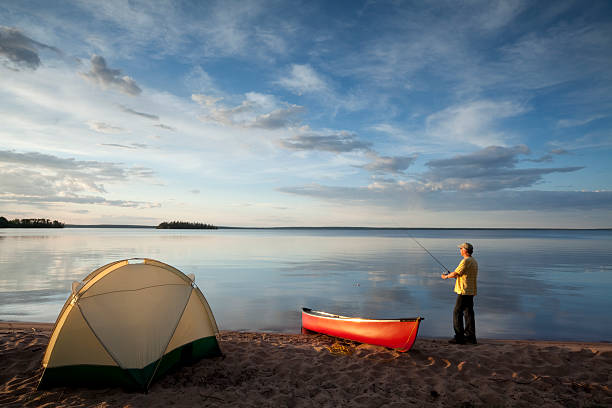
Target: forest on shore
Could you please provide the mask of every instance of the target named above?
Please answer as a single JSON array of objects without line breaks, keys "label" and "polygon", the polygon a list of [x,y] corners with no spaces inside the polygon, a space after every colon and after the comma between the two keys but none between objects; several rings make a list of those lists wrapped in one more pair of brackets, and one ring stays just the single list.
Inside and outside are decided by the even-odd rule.
[{"label": "forest on shore", "polygon": [[64,228],[64,223],[54,220],[52,221],[48,219],[39,218],[37,219],[18,219],[8,220],[7,218],[0,216],[0,228]]},{"label": "forest on shore", "polygon": [[194,222],[173,221],[171,222],[162,222],[155,228],[160,229],[218,229],[218,227],[213,225],[209,224]]}]

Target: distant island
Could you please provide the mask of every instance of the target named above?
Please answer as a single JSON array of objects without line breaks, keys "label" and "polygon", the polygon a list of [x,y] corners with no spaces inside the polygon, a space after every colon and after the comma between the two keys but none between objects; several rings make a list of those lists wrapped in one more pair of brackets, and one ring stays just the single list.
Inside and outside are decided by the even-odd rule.
[{"label": "distant island", "polygon": [[160,229],[218,229],[218,227],[213,225],[201,223],[188,222],[176,221],[170,222],[162,222],[155,228]]},{"label": "distant island", "polygon": [[0,228],[64,228],[64,223],[60,222],[56,220],[52,221],[48,219],[17,219],[9,220],[4,217],[0,217]]}]

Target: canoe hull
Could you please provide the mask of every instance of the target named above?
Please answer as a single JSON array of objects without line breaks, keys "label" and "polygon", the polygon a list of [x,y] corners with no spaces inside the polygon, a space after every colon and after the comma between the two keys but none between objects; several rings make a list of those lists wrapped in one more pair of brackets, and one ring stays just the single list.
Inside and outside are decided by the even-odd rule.
[{"label": "canoe hull", "polygon": [[421,317],[405,319],[368,319],[340,316],[318,311],[314,311],[303,307],[302,312],[302,328],[308,330],[332,336],[364,343],[383,346],[395,349],[402,352],[408,351],[413,345],[417,335]]}]

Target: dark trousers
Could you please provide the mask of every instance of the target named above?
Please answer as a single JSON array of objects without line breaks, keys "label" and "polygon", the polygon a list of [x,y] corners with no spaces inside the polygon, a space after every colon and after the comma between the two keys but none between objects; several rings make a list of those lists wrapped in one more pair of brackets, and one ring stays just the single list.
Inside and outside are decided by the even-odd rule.
[{"label": "dark trousers", "polygon": [[[457,295],[456,302],[453,314],[453,323],[455,334],[455,338],[458,340],[463,340],[467,339],[471,340],[475,340],[475,318],[473,306],[473,300],[474,296],[470,295]],[[465,319],[465,328],[464,325],[464,317]]]}]

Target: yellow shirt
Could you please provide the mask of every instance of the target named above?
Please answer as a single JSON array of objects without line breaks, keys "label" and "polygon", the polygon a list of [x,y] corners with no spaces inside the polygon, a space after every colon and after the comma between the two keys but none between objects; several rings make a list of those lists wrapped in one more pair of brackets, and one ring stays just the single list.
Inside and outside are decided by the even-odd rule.
[{"label": "yellow shirt", "polygon": [[473,257],[469,257],[463,259],[455,270],[454,272],[457,274],[454,292],[463,295],[476,295],[477,291],[477,285],[478,263]]}]

